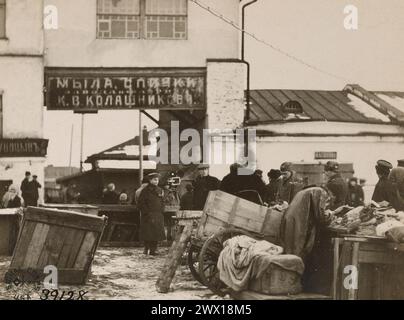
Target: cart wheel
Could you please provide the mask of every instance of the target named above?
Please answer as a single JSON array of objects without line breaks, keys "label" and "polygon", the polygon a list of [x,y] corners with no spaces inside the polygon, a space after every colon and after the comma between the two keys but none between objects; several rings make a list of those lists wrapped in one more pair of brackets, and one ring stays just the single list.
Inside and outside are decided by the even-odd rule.
[{"label": "cart wheel", "polygon": [[189,248],[187,262],[188,260],[188,265],[192,275],[193,275],[194,279],[201,283],[201,284],[205,285],[202,281],[202,280],[199,274],[199,269],[198,264],[199,266],[199,262],[198,260],[201,249],[201,247],[193,244],[191,244]]},{"label": "cart wheel", "polygon": [[223,243],[227,240],[236,236],[243,235],[247,235],[246,233],[240,230],[234,229],[227,229],[219,232],[210,237],[203,245],[199,255],[199,274],[201,278],[203,284],[207,286],[211,291],[220,296],[225,296],[229,291],[226,285],[220,280],[219,275],[219,271],[217,268],[217,263],[220,253],[223,249]]}]

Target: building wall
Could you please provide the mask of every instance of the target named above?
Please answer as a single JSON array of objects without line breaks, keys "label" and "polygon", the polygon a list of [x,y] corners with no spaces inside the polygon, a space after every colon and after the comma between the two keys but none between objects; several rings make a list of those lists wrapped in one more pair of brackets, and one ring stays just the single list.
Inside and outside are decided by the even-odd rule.
[{"label": "building wall", "polygon": [[[182,40],[96,39],[96,0],[45,0],[45,5],[54,5],[58,11],[58,30],[46,30],[45,34],[46,44],[46,65],[61,67],[194,67],[206,66],[206,58],[237,58],[239,54],[239,34],[237,30],[204,10],[192,2],[188,2],[188,40]],[[234,21],[238,21],[239,13],[239,0],[207,0],[203,2]]]},{"label": "building wall", "polygon": [[[6,39],[0,39],[0,95],[2,96],[3,114],[2,132],[0,138],[8,139],[15,138],[42,138],[43,132],[42,114],[43,110],[43,29],[42,24],[43,0],[7,0],[6,7]],[[19,186],[24,176],[26,170],[38,175],[39,182],[44,186],[44,158],[26,157],[5,158],[0,156],[0,180],[11,180]],[[40,192],[41,199],[43,194],[43,188]]]},{"label": "building wall", "polygon": [[246,65],[238,61],[223,61],[218,60],[214,61],[208,61],[207,68],[207,108],[208,122],[207,127],[210,129],[229,129],[233,130],[242,126],[244,117],[244,96],[246,80]]},{"label": "building wall", "polygon": [[6,39],[0,39],[0,56],[5,54],[20,55],[42,55],[43,49],[43,29],[42,25],[43,17],[43,0],[6,0]]}]

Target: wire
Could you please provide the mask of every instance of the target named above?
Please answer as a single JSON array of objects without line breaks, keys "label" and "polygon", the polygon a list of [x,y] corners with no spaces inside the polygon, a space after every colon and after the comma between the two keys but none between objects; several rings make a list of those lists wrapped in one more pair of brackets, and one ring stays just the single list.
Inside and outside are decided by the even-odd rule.
[{"label": "wire", "polygon": [[341,76],[334,74],[305,61],[304,60],[293,55],[270,43],[258,37],[254,34],[246,30],[241,27],[235,22],[228,18],[224,16],[220,13],[212,9],[207,5],[202,3],[198,0],[189,0],[197,5],[206,11],[222,20],[236,29],[241,32],[243,32],[255,40],[269,47],[273,50],[301,64],[316,71],[337,79],[349,82],[350,84],[350,80]]}]

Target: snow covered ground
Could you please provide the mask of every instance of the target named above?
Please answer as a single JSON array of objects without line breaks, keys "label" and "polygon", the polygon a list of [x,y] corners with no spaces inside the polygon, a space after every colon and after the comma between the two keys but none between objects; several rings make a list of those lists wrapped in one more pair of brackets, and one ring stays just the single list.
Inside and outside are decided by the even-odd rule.
[{"label": "snow covered ground", "polygon": [[[66,291],[73,290],[77,292],[80,290],[84,290],[88,291],[84,298],[91,300],[97,300],[102,299],[111,300],[115,299],[132,300],[136,299],[143,300],[201,300],[222,299],[211,292],[211,291],[194,280],[186,264],[182,265],[178,270],[172,284],[172,291],[167,294],[158,293],[155,288],[155,284],[164,262],[165,257],[168,252],[168,248],[160,248],[160,255],[156,257],[146,256],[142,255],[142,248],[99,248],[97,252],[93,263],[91,275],[86,285],[72,287],[60,286],[59,291]],[[5,272],[7,271],[10,261],[10,257],[0,257],[0,300],[9,299],[14,299],[16,290],[8,288],[3,281]],[[33,292],[31,299],[40,299],[39,294]],[[20,292],[25,290],[20,288]]]}]

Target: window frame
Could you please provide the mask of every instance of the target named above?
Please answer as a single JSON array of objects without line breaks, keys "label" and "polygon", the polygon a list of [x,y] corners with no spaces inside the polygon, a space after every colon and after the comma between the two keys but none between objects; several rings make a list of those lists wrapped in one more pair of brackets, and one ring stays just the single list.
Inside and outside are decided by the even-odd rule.
[{"label": "window frame", "polygon": [[[139,37],[135,37],[133,38],[125,36],[126,37],[103,37],[99,35],[99,16],[106,15],[120,15],[118,14],[108,14],[98,13],[98,3],[103,0],[97,0],[96,13],[96,39],[101,40],[178,40],[188,40],[188,35],[189,27],[188,29],[189,13],[189,5],[188,1],[185,1],[186,10],[186,14],[177,14],[173,15],[165,14],[146,14],[146,0],[139,0],[139,15],[135,15],[129,14],[131,16],[138,17],[139,25]],[[174,36],[169,38],[161,37],[155,37],[155,38],[147,36],[147,17],[181,17],[185,18],[185,36],[181,38],[175,38],[175,23],[173,20]],[[120,14],[125,15],[126,14]]]},{"label": "window frame", "polygon": [[2,36],[0,33],[0,40],[5,40],[9,39],[7,37],[7,0],[3,0],[4,2],[5,3],[0,3],[0,7],[3,7],[4,9],[4,33]]}]

